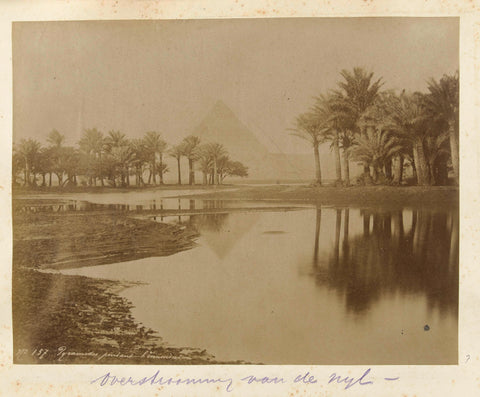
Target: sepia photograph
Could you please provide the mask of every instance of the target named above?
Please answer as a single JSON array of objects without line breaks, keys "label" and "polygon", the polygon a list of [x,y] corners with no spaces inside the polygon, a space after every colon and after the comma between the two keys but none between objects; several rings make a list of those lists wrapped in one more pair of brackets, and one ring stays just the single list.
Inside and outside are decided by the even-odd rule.
[{"label": "sepia photograph", "polygon": [[12,22],[13,129],[12,162],[12,222],[13,244],[12,276],[13,364],[232,365],[459,365],[459,97],[460,63],[458,17],[313,17],[309,18],[276,18],[145,20],[32,21]]}]

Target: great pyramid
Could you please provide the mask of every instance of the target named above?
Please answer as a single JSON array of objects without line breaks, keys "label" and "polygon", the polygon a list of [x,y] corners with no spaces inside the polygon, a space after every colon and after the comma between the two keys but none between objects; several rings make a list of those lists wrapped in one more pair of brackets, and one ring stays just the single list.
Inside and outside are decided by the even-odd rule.
[{"label": "great pyramid", "polygon": [[314,171],[313,155],[293,154],[284,154],[270,153],[266,147],[258,140],[254,133],[247,128],[237,117],[231,109],[223,101],[217,101],[210,111],[197,127],[193,130],[193,134],[199,136],[203,142],[217,142],[223,144],[228,151],[232,159],[240,161],[249,168],[249,180],[290,180],[294,179],[303,180],[313,179]]}]

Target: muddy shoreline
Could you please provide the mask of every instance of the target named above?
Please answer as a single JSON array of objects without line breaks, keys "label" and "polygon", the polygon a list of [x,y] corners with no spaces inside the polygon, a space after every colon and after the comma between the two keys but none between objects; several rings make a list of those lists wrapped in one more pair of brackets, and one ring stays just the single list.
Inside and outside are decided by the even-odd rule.
[{"label": "muddy shoreline", "polygon": [[55,269],[106,264],[154,256],[166,256],[194,246],[197,232],[193,229],[129,217],[126,213],[100,213],[96,211],[76,212],[56,212],[49,209],[65,205],[68,201],[36,199],[23,200],[13,198],[13,259],[12,268],[14,347],[14,362],[18,364],[170,364],[213,364],[218,362],[205,351],[200,349],[171,347],[154,331],[139,324],[131,315],[131,302],[119,296],[118,292],[135,284],[58,274]]}]

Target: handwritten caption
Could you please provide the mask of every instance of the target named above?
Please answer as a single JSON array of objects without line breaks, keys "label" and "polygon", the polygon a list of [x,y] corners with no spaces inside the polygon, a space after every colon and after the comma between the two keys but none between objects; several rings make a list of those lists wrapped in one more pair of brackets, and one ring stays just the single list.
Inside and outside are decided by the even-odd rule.
[{"label": "handwritten caption", "polygon": [[[227,392],[233,391],[235,385],[260,385],[297,384],[308,385],[325,384],[336,384],[346,390],[356,387],[372,385],[380,381],[384,382],[399,381],[399,377],[374,377],[370,367],[356,376],[346,376],[334,372],[325,377],[319,377],[309,372],[304,372],[290,378],[277,376],[260,376],[251,374],[241,378],[225,377],[212,378],[178,377],[162,376],[159,369],[151,375],[138,378],[121,376],[116,376],[109,371],[89,382],[101,387],[116,386],[175,386],[188,385],[211,384],[223,385]],[[73,351],[64,346],[55,349],[37,348],[30,351],[26,349],[17,349],[16,358],[20,361],[30,356],[40,360],[62,362],[72,358],[83,357],[88,357],[94,361],[102,361],[108,358],[130,358],[135,357],[157,359],[187,359],[187,357],[169,356],[158,356],[149,350],[138,355],[114,353],[82,352]]]},{"label": "handwritten caption", "polygon": [[81,352],[68,349],[66,346],[61,346],[55,349],[41,348],[36,348],[31,350],[27,349],[18,349],[16,353],[16,359],[20,361],[28,360],[31,357],[38,361],[55,362],[67,362],[72,359],[81,358],[92,360],[92,364],[96,361],[100,362],[109,359],[115,359],[119,360],[134,359],[138,358],[142,359],[161,360],[178,360],[187,361],[192,359],[186,355],[178,356],[170,354],[163,355],[159,355],[149,350],[145,350],[139,354],[115,352],[107,352],[87,351]]},{"label": "handwritten caption", "polygon": [[[309,372],[299,374],[289,379],[283,377],[273,376],[263,376],[250,375],[237,379],[231,377],[215,378],[165,377],[160,375],[160,369],[150,376],[136,379],[130,376],[126,377],[118,377],[108,372],[92,380],[90,384],[96,384],[102,387],[111,386],[141,386],[145,385],[170,386],[193,385],[204,384],[222,384],[227,392],[232,392],[234,389],[234,384],[245,384],[249,385],[260,384],[266,385],[279,384],[293,384],[314,385],[322,381],[328,384],[339,384],[346,390],[356,387],[371,385],[379,381],[371,375],[371,368],[367,368],[359,377],[350,377],[335,373],[330,374],[327,378],[322,380]],[[385,377],[380,379],[386,382],[399,381],[400,377]]]}]

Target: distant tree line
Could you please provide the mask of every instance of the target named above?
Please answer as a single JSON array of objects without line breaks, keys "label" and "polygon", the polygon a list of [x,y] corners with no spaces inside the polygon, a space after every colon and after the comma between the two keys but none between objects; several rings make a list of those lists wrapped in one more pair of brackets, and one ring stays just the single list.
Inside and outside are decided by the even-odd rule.
[{"label": "distant tree line", "polygon": [[28,186],[52,186],[52,176],[55,175],[58,186],[76,185],[124,187],[133,184],[131,178],[135,178],[135,186],[164,184],[164,176],[169,170],[164,160],[166,155],[176,159],[177,164],[178,184],[181,184],[181,161],[184,157],[188,160],[189,172],[188,184],[195,185],[195,170],[203,172],[203,184],[221,184],[227,176],[248,177],[248,168],[240,162],[231,159],[223,145],[216,143],[202,143],[199,137],[191,135],[182,140],[179,144],[170,146],[162,138],[160,133],[152,131],[145,133],[142,139],[128,139],[124,133],[117,131],[111,131],[106,135],[94,128],[84,130],[76,148],[64,145],[65,137],[55,129],[49,133],[46,146],[42,146],[35,138],[23,139],[13,147],[13,183]]},{"label": "distant tree line", "polygon": [[334,153],[337,185],[351,185],[349,161],[357,161],[363,165],[363,173],[356,182],[364,184],[401,184],[405,165],[410,165],[415,182],[419,185],[447,185],[450,170],[457,185],[459,180],[459,74],[445,75],[438,81],[431,78],[428,82],[428,93],[408,93],[404,90],[399,94],[391,90],[382,91],[383,82],[381,78],[375,79],[373,73],[357,67],[352,72],[344,70],[340,73],[342,80],[338,83],[337,88],[317,97],[311,109],[296,118],[293,134],[309,141],[313,148],[316,168],[315,184],[322,185],[319,148],[321,144],[328,143]]}]

